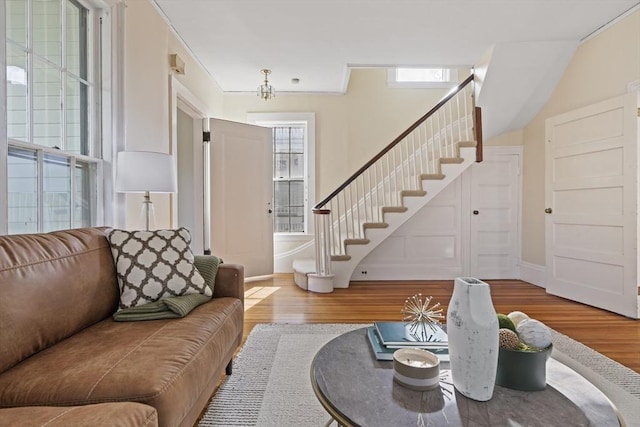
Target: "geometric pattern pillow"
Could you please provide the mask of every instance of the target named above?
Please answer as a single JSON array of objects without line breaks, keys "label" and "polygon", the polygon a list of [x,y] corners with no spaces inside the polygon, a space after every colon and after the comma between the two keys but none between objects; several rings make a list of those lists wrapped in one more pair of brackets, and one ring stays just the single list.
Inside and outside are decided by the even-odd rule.
[{"label": "geometric pattern pillow", "polygon": [[194,265],[194,256],[190,249],[191,236],[188,230],[183,227],[176,230],[132,231],[113,229],[106,230],[106,234],[115,263],[120,293],[119,311],[123,309],[157,301],[167,297],[198,293],[207,296],[212,296],[212,291]]}]

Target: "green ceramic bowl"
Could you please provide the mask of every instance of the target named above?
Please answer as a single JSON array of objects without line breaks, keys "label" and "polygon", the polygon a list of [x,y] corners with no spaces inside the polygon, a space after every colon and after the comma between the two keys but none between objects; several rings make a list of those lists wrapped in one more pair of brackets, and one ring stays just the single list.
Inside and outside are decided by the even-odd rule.
[{"label": "green ceramic bowl", "polygon": [[496,380],[496,384],[500,386],[512,389],[526,391],[538,391],[546,388],[546,363],[552,352],[552,345],[543,350],[536,352],[527,352],[511,350],[500,348],[499,353]]}]

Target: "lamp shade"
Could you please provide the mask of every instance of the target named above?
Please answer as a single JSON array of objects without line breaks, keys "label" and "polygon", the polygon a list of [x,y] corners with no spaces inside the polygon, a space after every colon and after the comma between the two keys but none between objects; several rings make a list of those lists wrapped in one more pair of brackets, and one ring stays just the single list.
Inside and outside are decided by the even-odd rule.
[{"label": "lamp shade", "polygon": [[175,164],[171,155],[163,153],[140,151],[123,151],[118,153],[117,159],[116,192],[150,192],[171,193],[177,191],[177,184]]}]

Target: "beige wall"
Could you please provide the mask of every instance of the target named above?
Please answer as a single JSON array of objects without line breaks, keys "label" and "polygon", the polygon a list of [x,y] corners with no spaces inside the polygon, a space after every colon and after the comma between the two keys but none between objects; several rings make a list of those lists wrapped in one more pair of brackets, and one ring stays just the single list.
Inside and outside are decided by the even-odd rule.
[{"label": "beige wall", "polygon": [[545,188],[545,120],[555,115],[626,93],[628,83],[640,79],[640,11],[638,11],[579,46],[567,69],[548,102],[532,121],[523,130],[524,148],[523,183],[523,240],[522,257],[523,261],[539,265],[545,265],[544,214]]},{"label": "beige wall", "polygon": [[522,129],[502,134],[483,142],[483,146],[519,146],[523,145],[524,141],[524,134]]},{"label": "beige wall", "polygon": [[[351,73],[347,94],[276,94],[276,98],[265,102],[253,94],[229,94],[224,96],[223,118],[236,121],[246,121],[247,114],[251,112],[316,112],[316,201],[320,201],[360,167],[438,102],[449,91],[445,89],[412,89],[387,87],[387,73],[385,69],[353,69]],[[461,81],[468,76],[461,71],[459,77]]]},{"label": "beige wall", "polygon": [[[200,102],[207,109],[203,113],[210,116],[219,115],[222,108],[222,93],[215,82],[191,57],[175,37],[149,0],[130,0],[126,2],[124,22],[125,26],[124,84],[125,97],[124,101],[126,149],[165,152],[170,152],[170,78],[169,55],[176,53],[185,61],[186,74],[176,77],[190,92],[196,95]],[[171,226],[171,196],[156,193],[152,198],[155,206],[156,224],[158,228]],[[127,195],[126,228],[140,228],[139,218],[141,195]]]}]

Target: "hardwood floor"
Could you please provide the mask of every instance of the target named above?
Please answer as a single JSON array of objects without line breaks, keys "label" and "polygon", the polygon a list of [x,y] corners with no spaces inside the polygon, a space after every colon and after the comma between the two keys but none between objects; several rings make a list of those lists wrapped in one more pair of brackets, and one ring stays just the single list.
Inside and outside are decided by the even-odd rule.
[{"label": "hardwood floor", "polygon": [[[369,282],[353,282],[348,289],[338,289],[329,294],[315,294],[302,290],[294,284],[292,275],[282,274],[269,279],[250,282],[245,284],[245,320],[244,339],[257,323],[369,323],[375,320],[401,320],[400,311],[407,297],[420,293],[426,296],[430,295],[445,308],[452,294],[453,281]],[[544,289],[521,281],[502,280],[490,281],[493,304],[497,312],[508,313],[515,310],[523,311],[533,318],[613,359],[635,371],[640,373],[640,321],[630,319],[602,310],[546,294]]]}]

